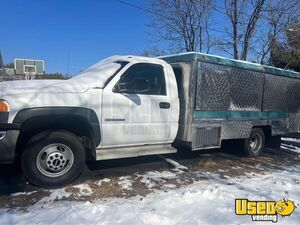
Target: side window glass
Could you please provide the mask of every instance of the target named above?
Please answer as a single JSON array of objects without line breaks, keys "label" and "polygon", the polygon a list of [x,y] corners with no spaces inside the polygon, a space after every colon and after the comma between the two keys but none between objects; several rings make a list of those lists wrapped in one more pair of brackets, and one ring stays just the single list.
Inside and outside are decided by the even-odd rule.
[{"label": "side window glass", "polygon": [[166,95],[166,88],[164,72],[163,67],[159,65],[153,64],[144,63],[140,63],[132,66],[123,74],[115,89],[122,93],[144,94],[147,95]]}]

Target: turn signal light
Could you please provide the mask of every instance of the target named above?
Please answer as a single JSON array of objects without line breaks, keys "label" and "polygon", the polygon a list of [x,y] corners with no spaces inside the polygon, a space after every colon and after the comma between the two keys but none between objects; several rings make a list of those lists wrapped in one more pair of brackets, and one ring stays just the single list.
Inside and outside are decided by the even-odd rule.
[{"label": "turn signal light", "polygon": [[9,104],[5,101],[1,100],[3,101],[0,100],[0,112],[9,112]]}]

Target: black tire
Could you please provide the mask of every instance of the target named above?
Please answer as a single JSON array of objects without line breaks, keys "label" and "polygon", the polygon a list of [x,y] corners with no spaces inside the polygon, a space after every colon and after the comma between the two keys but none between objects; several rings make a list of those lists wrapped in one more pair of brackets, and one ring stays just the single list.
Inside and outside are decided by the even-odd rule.
[{"label": "black tire", "polygon": [[244,156],[251,157],[255,157],[259,155],[260,155],[264,148],[265,144],[265,136],[264,131],[260,128],[253,128],[251,131],[250,138],[242,140],[242,149],[243,149],[242,153]]},{"label": "black tire", "polygon": [[[28,143],[29,143],[22,155],[21,160],[22,169],[26,178],[33,184],[37,186],[50,188],[62,186],[70,183],[76,179],[80,175],[85,163],[85,150],[83,145],[79,138],[70,132],[61,130],[62,131],[50,131],[41,133],[33,137]],[[59,173],[56,169],[61,170]],[[52,169],[48,168],[52,166]]]}]

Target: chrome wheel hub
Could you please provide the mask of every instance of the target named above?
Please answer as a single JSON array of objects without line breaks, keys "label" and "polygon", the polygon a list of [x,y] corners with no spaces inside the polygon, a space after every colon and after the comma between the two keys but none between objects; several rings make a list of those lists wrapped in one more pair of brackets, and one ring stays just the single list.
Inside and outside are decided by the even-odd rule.
[{"label": "chrome wheel hub", "polygon": [[47,156],[46,162],[47,168],[51,171],[56,172],[60,172],[65,166],[67,161],[65,157],[62,153],[58,152],[54,152],[54,153],[49,154],[49,156]]},{"label": "chrome wheel hub", "polygon": [[253,134],[250,138],[250,143],[249,143],[251,151],[254,152],[256,152],[260,150],[262,143],[262,137],[258,134]]},{"label": "chrome wheel hub", "polygon": [[74,162],[74,156],[72,151],[68,146],[61,144],[52,144],[43,148],[38,155],[36,161],[37,169],[44,175],[50,177],[57,177],[61,176],[65,174],[69,171],[72,166]]}]

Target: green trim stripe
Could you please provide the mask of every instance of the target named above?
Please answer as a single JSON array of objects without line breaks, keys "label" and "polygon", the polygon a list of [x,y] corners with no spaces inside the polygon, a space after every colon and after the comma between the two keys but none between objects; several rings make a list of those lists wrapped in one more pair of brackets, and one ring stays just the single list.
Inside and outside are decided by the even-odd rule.
[{"label": "green trim stripe", "polygon": [[261,117],[262,119],[277,118],[286,118],[290,115],[289,114],[288,112],[261,112]]},{"label": "green trim stripe", "polygon": [[227,118],[227,112],[225,111],[194,111],[194,118],[198,119],[203,118]]},{"label": "green trim stripe", "polygon": [[228,111],[227,114],[227,118],[260,118],[261,116],[261,112],[249,111]]},{"label": "green trim stripe", "polygon": [[266,73],[282,76],[285,76],[295,78],[300,78],[300,73],[289,70],[284,70],[279,68],[268,66],[258,64],[245,61],[231,59],[218,56],[201,53],[191,52],[187,52],[189,53],[185,53],[165,56],[159,57],[159,58],[168,62],[168,63],[177,62],[181,62],[198,61],[217,64],[245,69],[253,70]]},{"label": "green trim stripe", "polygon": [[197,119],[230,119],[240,119],[244,118],[251,119],[270,119],[287,118],[289,114],[287,113],[289,112],[270,112],[250,111],[194,111],[194,118]]}]

